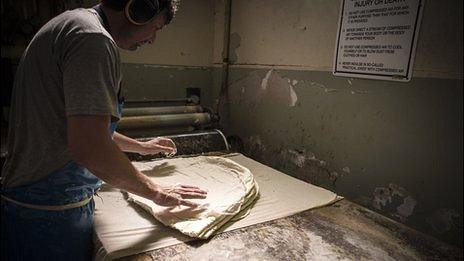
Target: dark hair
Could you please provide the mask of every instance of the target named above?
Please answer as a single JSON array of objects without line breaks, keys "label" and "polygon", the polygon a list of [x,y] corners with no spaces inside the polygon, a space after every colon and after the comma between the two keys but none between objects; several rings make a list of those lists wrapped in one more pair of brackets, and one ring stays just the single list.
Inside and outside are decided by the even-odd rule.
[{"label": "dark hair", "polygon": [[[169,24],[178,10],[179,0],[158,0],[160,11],[158,14],[164,14],[166,19],[165,24]],[[101,3],[110,8],[117,11],[123,11],[126,5],[129,1],[130,0],[101,0]],[[154,0],[145,0],[148,1],[156,1]]]}]

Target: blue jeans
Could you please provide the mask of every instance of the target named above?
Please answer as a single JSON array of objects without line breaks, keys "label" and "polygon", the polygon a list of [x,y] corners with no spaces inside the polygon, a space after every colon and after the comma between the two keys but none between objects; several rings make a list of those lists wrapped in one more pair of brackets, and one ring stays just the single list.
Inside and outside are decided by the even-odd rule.
[{"label": "blue jeans", "polygon": [[[5,200],[1,200],[1,260],[13,261],[20,260],[92,260],[92,242],[94,203],[93,198],[89,203],[81,207],[59,211],[38,210],[24,207]],[[38,182],[18,187],[2,189],[1,194],[14,200],[24,203],[38,205],[64,205],[81,201],[94,195],[101,186],[101,181],[88,170],[74,161],[70,161],[63,167]],[[109,127],[110,135],[114,133],[117,123],[113,122]],[[118,112],[121,117],[123,104],[121,101],[118,105]]]},{"label": "blue jeans", "polygon": [[[1,260],[92,260],[92,231],[94,204],[93,200],[84,206],[67,210],[57,211],[39,210],[23,207],[8,201],[2,200],[1,207]],[[44,179],[30,185],[6,189],[2,190],[2,194],[12,199],[25,203],[39,205],[63,205],[78,202],[94,195],[101,185],[101,181],[85,168],[72,161],[70,162]]]}]

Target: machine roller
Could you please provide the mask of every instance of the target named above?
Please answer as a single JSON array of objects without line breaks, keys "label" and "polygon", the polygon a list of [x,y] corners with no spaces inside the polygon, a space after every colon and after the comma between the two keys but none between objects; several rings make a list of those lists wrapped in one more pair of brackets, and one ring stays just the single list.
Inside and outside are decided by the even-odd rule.
[{"label": "machine roller", "polygon": [[[210,154],[216,152],[223,152],[229,150],[229,146],[225,137],[220,130],[212,128],[217,122],[217,117],[212,113],[198,105],[189,105],[187,106],[168,106],[146,107],[133,107],[124,109],[122,114],[123,116],[118,125],[117,131],[123,134],[141,141],[145,141],[160,136],[171,138],[175,143],[177,147],[177,156]],[[127,153],[131,160],[147,160],[159,157],[163,157],[163,155],[142,156],[134,153]]]}]

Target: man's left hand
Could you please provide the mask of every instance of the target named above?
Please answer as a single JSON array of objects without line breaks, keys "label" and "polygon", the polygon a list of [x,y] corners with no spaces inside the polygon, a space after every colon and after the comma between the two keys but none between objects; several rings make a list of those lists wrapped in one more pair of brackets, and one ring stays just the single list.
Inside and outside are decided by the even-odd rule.
[{"label": "man's left hand", "polygon": [[162,137],[158,137],[151,140],[144,142],[140,142],[141,148],[139,152],[138,153],[142,155],[148,155],[160,153],[166,153],[171,156],[177,153],[177,149],[175,144],[171,139]]}]

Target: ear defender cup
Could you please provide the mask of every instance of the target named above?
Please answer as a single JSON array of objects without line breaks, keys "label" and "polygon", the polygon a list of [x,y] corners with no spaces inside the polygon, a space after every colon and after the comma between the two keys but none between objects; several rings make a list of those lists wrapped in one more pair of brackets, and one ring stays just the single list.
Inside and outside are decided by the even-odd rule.
[{"label": "ear defender cup", "polygon": [[159,11],[159,4],[158,0],[130,0],[126,5],[125,10],[125,14],[128,20],[132,23],[136,25],[142,25],[146,24],[152,20]]}]

